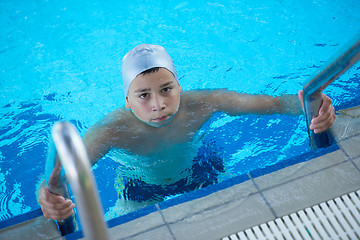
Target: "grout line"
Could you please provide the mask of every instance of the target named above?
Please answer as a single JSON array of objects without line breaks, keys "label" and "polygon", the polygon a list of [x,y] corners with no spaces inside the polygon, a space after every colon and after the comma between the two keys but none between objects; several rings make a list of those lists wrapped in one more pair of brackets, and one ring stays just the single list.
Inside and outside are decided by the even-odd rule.
[{"label": "grout line", "polygon": [[123,240],[130,239],[134,239],[134,237],[139,237],[140,235],[140,238],[142,234],[153,231],[153,230],[158,229],[164,226],[165,225],[159,225],[161,226],[157,226],[151,229],[136,233],[136,234],[129,236],[128,236],[124,238],[117,238],[115,239]]},{"label": "grout line", "polygon": [[176,240],[176,238],[172,230],[171,229],[170,225],[167,223],[163,214],[163,213],[158,204],[155,204],[155,205],[163,220],[163,221],[168,229],[173,239],[174,240]]},{"label": "grout line", "polygon": [[[247,193],[249,194],[239,197],[235,197],[223,202],[206,208],[200,211],[194,212],[176,220],[171,222],[168,222],[168,224],[173,224],[184,220],[193,216],[201,214],[205,212],[211,211],[215,209],[219,208],[225,205],[231,204],[238,201],[246,199],[258,193],[256,190],[255,192]],[[218,194],[216,191],[214,194]],[[180,204],[176,206],[181,206],[181,204]],[[232,185],[231,187],[228,188],[232,188]],[[165,211],[167,210],[165,209],[164,209]]]},{"label": "grout line", "polygon": [[346,140],[351,138],[347,138],[347,139],[342,140],[338,143],[337,144],[341,150],[347,158],[347,160],[351,159],[351,158],[344,149],[341,143],[341,142]]},{"label": "grout line", "polygon": [[359,157],[355,157],[357,158],[350,158],[349,160],[359,172],[360,174],[360,169],[356,164],[354,161],[355,159],[359,159]]},{"label": "grout line", "polygon": [[[351,156],[347,154],[347,153],[343,148],[341,144],[338,144],[338,145],[341,150],[345,155],[347,157],[347,161],[351,162],[353,165],[359,172],[360,174],[360,168],[355,164],[354,160],[359,158],[360,156],[351,157]],[[360,135],[359,133],[358,135]],[[348,139],[350,139],[349,137]]]},{"label": "grout line", "polygon": [[141,237],[142,234],[153,231],[153,230],[158,229],[164,226],[166,226],[169,231],[171,235],[173,240],[176,240],[175,236],[171,229],[169,225],[165,220],[165,218],[161,210],[158,205],[159,204],[155,204],[156,207],[160,215],[161,216],[164,223],[163,225],[156,226],[150,229],[144,231],[138,232],[130,236],[128,236],[124,238],[120,238],[121,240],[132,239],[139,237]]},{"label": "grout line", "polygon": [[[259,194],[259,192],[255,191],[256,192],[252,192],[244,196],[233,198],[220,204],[215,205],[204,209],[200,211],[192,213],[191,215],[187,215],[184,217],[180,219],[178,219],[174,221],[170,222],[170,224],[176,223],[184,220],[185,219],[189,218],[192,216],[198,215],[202,213],[214,210],[221,207],[221,206],[231,204],[235,202],[236,202],[247,199],[248,198],[257,194]],[[230,186],[229,188],[231,188]]]},{"label": "grout line", "polygon": [[355,137],[360,137],[360,133],[357,133],[353,135],[349,135],[339,140],[339,142],[335,142],[339,145],[339,143],[343,142],[344,141],[348,140]]},{"label": "grout line", "polygon": [[355,164],[354,159],[356,159],[360,157],[360,156],[351,157],[345,150],[342,145],[341,142],[343,142],[347,140],[350,140],[351,138],[358,137],[360,136],[360,133],[356,133],[356,134],[349,136],[347,136],[339,141],[338,143],[337,141],[337,145],[338,145],[340,149],[344,154],[347,158],[347,161],[351,162],[353,165],[359,172],[360,174],[360,168]]},{"label": "grout line", "polygon": [[274,219],[278,218],[278,216],[275,211],[270,204],[266,198],[263,194],[263,193],[260,189],[258,185],[256,184],[254,180],[251,176],[252,175],[248,174],[249,177],[255,187],[258,191],[258,192],[261,196],[263,200],[264,200],[267,206],[275,218]]},{"label": "grout line", "polygon": [[346,152],[341,143],[342,142],[348,140],[352,139],[351,138],[360,136],[360,134],[359,134],[349,137],[346,138],[341,140],[339,143],[337,143],[339,147],[346,156],[348,159],[349,160],[360,157],[360,155],[353,157],[352,157]]},{"label": "grout line", "polygon": [[[311,172],[301,176],[288,180],[275,185],[262,189],[263,193],[265,191],[268,191],[281,186],[301,179],[323,171],[331,168],[334,167],[338,166],[345,163],[349,161],[347,158],[346,160],[334,164],[321,169],[317,170],[313,172]],[[254,182],[255,182],[252,177],[251,176],[251,180]],[[259,191],[261,191],[260,189]]]},{"label": "grout line", "polygon": [[341,141],[351,139],[351,138],[360,136],[360,132],[358,133],[356,133],[352,135],[349,135],[340,140]]}]

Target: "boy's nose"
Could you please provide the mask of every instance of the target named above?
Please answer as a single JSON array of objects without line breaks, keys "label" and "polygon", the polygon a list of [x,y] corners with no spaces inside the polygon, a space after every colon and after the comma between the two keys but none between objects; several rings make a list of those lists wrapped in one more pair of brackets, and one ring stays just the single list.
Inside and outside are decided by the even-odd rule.
[{"label": "boy's nose", "polygon": [[160,111],[164,109],[165,109],[166,106],[165,103],[161,97],[157,97],[157,96],[153,98],[152,110],[155,111]]}]

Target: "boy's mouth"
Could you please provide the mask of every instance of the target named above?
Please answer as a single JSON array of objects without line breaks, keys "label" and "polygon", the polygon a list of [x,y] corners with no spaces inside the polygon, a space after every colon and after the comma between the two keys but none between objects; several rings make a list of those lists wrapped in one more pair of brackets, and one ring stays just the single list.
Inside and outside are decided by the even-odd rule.
[{"label": "boy's mouth", "polygon": [[171,116],[169,115],[165,115],[167,116],[163,116],[158,118],[152,119],[153,122],[160,122],[166,120]]}]

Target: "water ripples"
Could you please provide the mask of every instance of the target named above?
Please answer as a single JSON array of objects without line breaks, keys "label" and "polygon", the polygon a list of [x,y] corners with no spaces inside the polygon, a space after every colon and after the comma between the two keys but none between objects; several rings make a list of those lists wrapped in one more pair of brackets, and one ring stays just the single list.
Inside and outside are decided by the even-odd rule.
[{"label": "water ripples", "polygon": [[2,221],[10,218],[17,215],[27,212],[31,210],[31,207],[28,206],[24,204],[24,199],[21,193],[21,184],[17,183],[14,184],[12,190],[10,191],[7,190],[5,179],[5,174],[1,173],[0,174],[0,221]]}]

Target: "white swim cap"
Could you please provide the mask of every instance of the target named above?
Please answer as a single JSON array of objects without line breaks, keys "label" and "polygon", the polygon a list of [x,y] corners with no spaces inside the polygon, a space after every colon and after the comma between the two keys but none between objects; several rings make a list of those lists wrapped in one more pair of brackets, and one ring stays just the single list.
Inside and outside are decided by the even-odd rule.
[{"label": "white swim cap", "polygon": [[160,67],[165,68],[171,72],[172,72],[176,80],[178,81],[178,75],[172,60],[170,56],[163,47],[156,45],[146,44],[142,44],[137,46],[126,54],[122,60],[122,70],[121,70],[123,81],[123,87],[125,95],[127,97],[129,87],[133,80],[141,73],[149,69],[156,67]]}]

